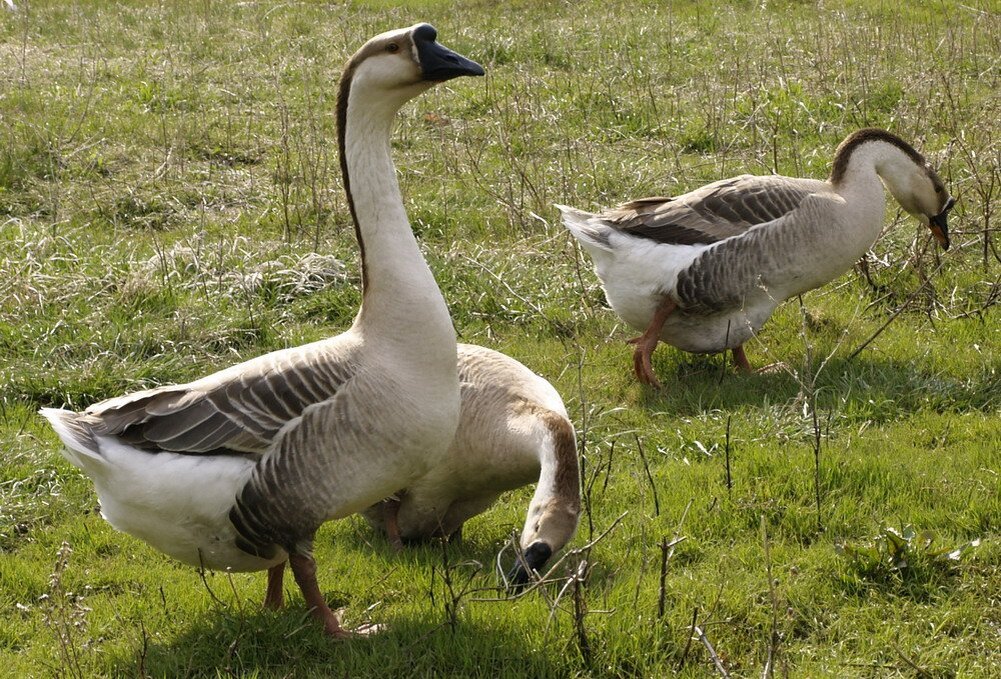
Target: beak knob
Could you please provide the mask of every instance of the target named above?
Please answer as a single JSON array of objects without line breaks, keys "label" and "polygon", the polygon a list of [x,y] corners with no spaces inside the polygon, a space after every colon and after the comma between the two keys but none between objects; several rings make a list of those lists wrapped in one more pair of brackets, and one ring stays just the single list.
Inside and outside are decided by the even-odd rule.
[{"label": "beak knob", "polygon": [[544,542],[535,542],[523,552],[523,559],[519,559],[508,575],[508,580],[511,592],[516,593],[522,591],[529,582],[531,572],[541,570],[552,555],[552,548]]},{"label": "beak knob", "polygon": [[437,43],[437,31],[430,24],[420,24],[412,31],[412,38],[416,47],[423,78],[428,81],[441,82],[460,76],[481,76],[485,74],[484,69],[477,63]]}]

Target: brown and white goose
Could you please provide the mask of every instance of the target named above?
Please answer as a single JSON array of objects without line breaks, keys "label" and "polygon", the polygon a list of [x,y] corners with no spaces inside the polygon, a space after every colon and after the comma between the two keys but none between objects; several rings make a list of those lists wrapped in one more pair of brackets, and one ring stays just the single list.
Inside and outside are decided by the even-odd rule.
[{"label": "brown and white goose", "polygon": [[281,604],[281,575],[287,560],[308,606],[330,636],[348,636],[318,590],[312,547],[314,534],[325,521],[354,514],[423,476],[443,457],[458,425],[459,401],[455,332],[441,293],[417,246],[401,200],[389,144],[394,115],[405,102],[437,83],[463,75],[483,75],[482,67],[436,43],[436,30],[425,23],[373,37],[347,62],[340,83],[337,112],[341,167],[362,256],[363,301],[351,329],[330,339],[267,354],[184,385],[167,386],[107,400],[78,413],[53,409],[42,410],[66,446],[65,456],[93,479],[105,517],[112,525],[191,565],[237,571],[270,569],[267,605]]},{"label": "brown and white goose", "polygon": [[512,575],[513,585],[524,585],[532,570],[540,571],[552,555],[564,547],[576,530],[581,507],[575,434],[563,402],[553,385],[514,359],[496,351],[473,345],[459,344],[460,419],[456,435],[445,457],[426,474],[390,498],[365,510],[362,514],[376,528],[384,531],[394,545],[457,534],[466,520],[488,509],[503,492],[537,481],[520,540],[523,558]]},{"label": "brown and white goose", "polygon": [[634,340],[634,371],[641,382],[659,387],[650,359],[659,340],[691,353],[712,353],[731,349],[740,369],[751,370],[742,345],[756,334],[780,302],[826,283],[848,270],[874,243],[882,229],[885,209],[884,184],[901,206],[930,229],[943,248],[948,249],[947,213],[955,204],[938,175],[911,145],[885,130],[864,129],[848,136],[836,150],[831,177],[826,181],[778,176],[743,176],[718,181],[676,198],[654,197],[631,201],[596,215],[560,205],[563,222],[591,256],[611,308],[629,325],[644,332]]}]

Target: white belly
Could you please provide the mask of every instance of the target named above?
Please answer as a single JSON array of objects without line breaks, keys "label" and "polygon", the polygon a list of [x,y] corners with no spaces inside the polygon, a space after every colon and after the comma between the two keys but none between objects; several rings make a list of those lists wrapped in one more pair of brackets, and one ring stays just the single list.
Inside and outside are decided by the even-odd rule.
[{"label": "white belly", "polygon": [[159,551],[190,565],[216,570],[253,571],[266,569],[285,560],[288,556],[281,551],[271,560],[253,556],[239,549],[235,544],[236,532],[228,516],[238,493],[253,470],[254,461],[244,457],[182,455],[164,452],[150,453],[132,448],[109,438],[100,438],[100,445],[106,464],[93,478],[104,518],[116,528],[146,542]]},{"label": "white belly", "polygon": [[[765,298],[752,300],[744,307],[711,315],[690,314],[677,310],[668,316],[660,334],[661,341],[684,351],[695,353],[714,353],[735,348],[749,341],[760,329],[770,316],[777,304],[773,299]],[[641,332],[647,329],[663,296],[652,292],[644,296],[634,295],[619,295],[614,288],[606,288],[606,296],[614,311],[630,326]]]}]

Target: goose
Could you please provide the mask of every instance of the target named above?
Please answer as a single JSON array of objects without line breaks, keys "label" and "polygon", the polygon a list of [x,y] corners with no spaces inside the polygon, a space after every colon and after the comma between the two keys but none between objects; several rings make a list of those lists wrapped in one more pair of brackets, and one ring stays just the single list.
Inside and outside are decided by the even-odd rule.
[{"label": "goose", "polygon": [[680,196],[641,198],[595,214],[557,204],[564,225],[590,255],[610,306],[624,322],[643,333],[634,339],[634,370],[640,382],[659,388],[650,360],[659,339],[689,353],[714,353],[730,349],[740,370],[751,372],[742,344],[755,336],[780,302],[829,282],[849,269],[873,244],[882,230],[885,207],[884,184],[903,209],[929,228],[944,250],[949,248],[947,214],[955,202],[934,170],[911,145],[888,131],[870,128],[851,133],[837,147],[829,180],[768,176],[743,175],[715,182]]},{"label": "goose", "polygon": [[526,584],[532,571],[540,571],[550,558],[569,542],[576,530],[581,508],[575,433],[559,394],[549,382],[504,353],[474,345],[459,344],[460,416],[457,432],[445,457],[426,474],[387,499],[361,512],[372,526],[385,533],[397,550],[406,542],[458,535],[465,521],[489,508],[503,492],[537,481],[537,485],[520,538],[521,558],[511,574],[510,583],[516,587]]},{"label": "goose", "polygon": [[287,562],[312,614],[332,638],[352,636],[326,604],[318,586],[312,547],[315,533],[324,522],[354,514],[427,473],[444,454],[455,433],[459,413],[456,336],[445,302],[409,228],[388,143],[396,112],[404,103],[433,85],[462,75],[483,75],[482,67],[437,43],[436,29],[424,23],[372,37],[347,61],[340,81],[337,111],[341,171],[361,253],[362,304],[349,330],[332,338],[266,354],[186,384],[161,387],[106,400],[79,412],[47,408],[42,411],[66,447],[65,456],[93,480],[104,516],[112,525],[180,561],[204,568],[237,571],[269,570],[269,586],[264,606],[281,606],[281,576]]}]

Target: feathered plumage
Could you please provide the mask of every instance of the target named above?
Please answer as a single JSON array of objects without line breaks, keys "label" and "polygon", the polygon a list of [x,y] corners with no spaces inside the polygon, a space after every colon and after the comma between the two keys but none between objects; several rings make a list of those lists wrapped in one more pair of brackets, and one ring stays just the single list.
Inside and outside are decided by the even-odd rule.
[{"label": "feathered plumage", "polygon": [[675,198],[643,198],[594,214],[560,205],[564,224],[592,257],[610,306],[625,322],[644,333],[635,340],[634,369],[641,382],[659,386],[649,359],[659,340],[690,352],[709,353],[732,349],[740,367],[750,370],[742,345],[757,333],[781,301],[826,283],[848,270],[876,240],[882,227],[885,205],[882,181],[903,208],[927,225],[945,249],[949,246],[946,215],[954,203],[938,176],[909,144],[889,132],[867,128],[847,137],[836,151],[831,178],[827,181],[776,176],[744,175],[715,182]]},{"label": "feathered plumage", "polygon": [[185,562],[220,570],[270,570],[266,605],[281,605],[281,577],[287,560],[311,610],[331,636],[347,635],[319,592],[312,553],[312,537],[323,522],[355,513],[420,477],[443,456],[454,435],[459,412],[455,333],[446,306],[410,229],[397,185],[388,139],[398,107],[435,83],[461,75],[483,75],[480,66],[438,45],[433,27],[420,24],[380,35],[367,42],[346,65],[338,93],[338,134],[344,179],[362,253],[363,304],[350,330],[330,339],[261,356],[187,384],[157,388],[103,401],[80,413],[45,408],[43,412],[67,447],[66,456],[94,480],[104,516],[116,527]]}]

